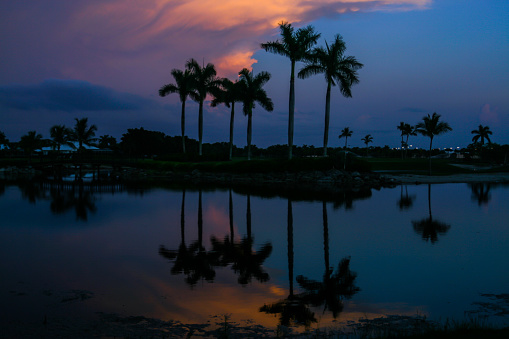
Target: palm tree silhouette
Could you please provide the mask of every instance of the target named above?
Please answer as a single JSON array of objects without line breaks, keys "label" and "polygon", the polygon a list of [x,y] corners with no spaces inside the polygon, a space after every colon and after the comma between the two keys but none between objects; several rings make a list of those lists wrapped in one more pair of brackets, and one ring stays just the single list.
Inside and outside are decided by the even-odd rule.
[{"label": "palm tree silhouette", "polygon": [[259,103],[263,108],[269,112],[273,110],[273,104],[271,99],[267,95],[266,91],[261,87],[270,80],[270,74],[266,72],[261,72],[255,76],[248,69],[244,68],[239,74],[240,75],[239,88],[240,96],[243,103],[243,114],[248,116],[247,138],[248,152],[248,160],[251,160],[251,149],[252,127],[252,113],[255,103]]},{"label": "palm tree silhouette", "polygon": [[183,153],[186,153],[185,140],[185,106],[187,98],[193,91],[193,77],[189,68],[183,71],[178,69],[172,69],[171,74],[175,80],[175,84],[171,83],[167,84],[163,86],[159,89],[159,95],[163,97],[173,93],[178,93],[181,103],[181,125],[182,143],[182,147]]},{"label": "palm tree silhouette", "polygon": [[367,134],[364,138],[360,139],[365,143],[366,147],[366,156],[368,156],[368,153],[369,149],[368,144],[373,142],[373,137],[369,134]]},{"label": "palm tree silhouette", "polygon": [[270,314],[279,314],[279,323],[284,326],[301,325],[308,329],[312,324],[317,322],[313,312],[311,311],[306,303],[300,296],[294,294],[293,275],[294,258],[293,239],[293,211],[291,199],[288,199],[288,215],[287,219],[288,259],[289,285],[289,296],[286,298],[270,304],[265,304],[258,310]]},{"label": "palm tree silhouette", "polygon": [[73,143],[71,141],[71,137],[72,131],[68,128],[63,125],[55,125],[50,128],[50,137],[52,138],[53,142],[53,148],[57,147],[57,151],[60,151],[62,145],[65,145],[73,147]]},{"label": "palm tree silhouette", "polygon": [[94,137],[97,130],[97,126],[95,125],[88,126],[88,118],[84,118],[80,119],[76,118],[75,120],[76,122],[75,126],[71,133],[71,139],[78,142],[78,152],[82,151],[83,145],[92,146],[96,139]]},{"label": "palm tree silhouette", "polygon": [[429,217],[425,218],[418,221],[412,221],[413,227],[415,232],[422,235],[422,240],[429,241],[433,244],[438,241],[438,235],[443,235],[447,233],[451,226],[448,224],[441,222],[437,220],[432,218],[431,201],[431,184],[428,184],[428,199]]},{"label": "palm tree silhouette", "polygon": [[349,127],[345,127],[341,132],[341,134],[337,137],[340,139],[344,137],[345,137],[345,144],[344,148],[346,151],[347,145],[347,141],[348,137],[351,137],[353,133],[353,131],[351,131]]},{"label": "palm tree silhouette", "polygon": [[316,44],[320,34],[315,32],[313,27],[311,26],[300,28],[295,31],[293,26],[287,22],[283,22],[279,25],[281,37],[281,41],[278,40],[261,44],[261,48],[268,52],[284,56],[290,59],[291,63],[290,89],[289,98],[289,114],[288,137],[288,159],[292,158],[294,123],[295,95],[295,66],[296,62],[306,60],[309,56],[311,48]]},{"label": "palm tree silhouette", "polygon": [[232,81],[224,77],[221,81],[221,89],[214,94],[215,97],[211,103],[211,107],[216,107],[218,104],[223,103],[229,108],[231,105],[230,126],[229,155],[229,159],[232,160],[233,146],[233,136],[234,124],[235,106],[235,102],[241,102],[240,89],[238,80]]},{"label": "palm tree silhouette", "polygon": [[480,140],[480,146],[484,145],[485,139],[490,143],[491,143],[490,137],[488,136],[492,135],[492,132],[488,126],[479,125],[478,129],[477,130],[473,130],[472,129],[471,134],[475,134],[472,140],[475,144],[476,143]]},{"label": "palm tree silhouette", "polygon": [[328,224],[327,209],[326,202],[323,200],[323,218],[324,240],[324,253],[325,271],[321,282],[311,280],[301,275],[297,276],[296,280],[305,291],[301,295],[303,300],[315,307],[324,305],[324,313],[327,309],[332,312],[334,318],[337,318],[339,314],[344,309],[343,300],[349,299],[360,290],[354,283],[357,275],[349,269],[350,257],[346,257],[341,260],[335,273],[333,268],[329,265],[329,247]]},{"label": "palm tree silhouette", "polygon": [[340,35],[336,35],[333,42],[330,46],[326,43],[326,50],[322,47],[315,48],[308,61],[305,67],[298,72],[298,77],[303,79],[313,75],[323,73],[327,84],[325,115],[324,142],[323,155],[327,157],[327,149],[329,129],[330,109],[331,87],[338,85],[341,93],[344,97],[352,97],[351,86],[359,82],[357,71],[364,65],[357,61],[355,57],[351,56],[345,56],[346,45],[343,39]]},{"label": "palm tree silhouette", "polygon": [[[408,147],[408,144],[409,136],[415,136],[417,135],[415,127],[407,123],[401,122],[400,121],[400,125],[396,128],[401,131],[401,139],[402,159],[406,153]],[[404,136],[406,136],[406,141],[403,140]]]},{"label": "palm tree silhouette", "polygon": [[20,147],[24,150],[25,154],[28,154],[29,159],[29,163],[33,162],[32,161],[32,153],[36,150],[41,148],[43,144],[42,138],[42,134],[35,132],[37,131],[30,131],[26,133],[28,134],[22,136],[20,140]]},{"label": "palm tree silhouette", "polygon": [[[409,209],[413,204],[413,202],[415,198],[415,196],[410,196],[408,193],[408,187],[407,185],[402,185],[400,186],[401,188],[400,199],[398,199],[398,205],[400,210]],[[405,195],[403,195],[403,186],[405,187]]]},{"label": "palm tree silhouette", "polygon": [[430,138],[429,159],[429,175],[431,175],[431,155],[433,138],[438,135],[440,135],[453,130],[448,123],[439,121],[441,116],[435,112],[430,117],[429,113],[427,116],[423,117],[423,121],[416,125],[416,132],[421,134]]},{"label": "palm tree silhouette", "polygon": [[203,124],[203,104],[207,94],[213,94],[216,88],[220,86],[220,80],[216,76],[217,73],[213,64],[209,63],[205,66],[201,67],[195,59],[191,59],[186,63],[186,67],[192,76],[192,87],[194,90],[189,93],[190,97],[195,101],[199,103],[199,155],[202,155]]}]

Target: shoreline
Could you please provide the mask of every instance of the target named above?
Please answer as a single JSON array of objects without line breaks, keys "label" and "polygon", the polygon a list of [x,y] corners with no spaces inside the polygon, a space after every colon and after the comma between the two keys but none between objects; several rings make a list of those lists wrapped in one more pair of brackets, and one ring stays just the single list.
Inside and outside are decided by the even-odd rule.
[{"label": "shoreline", "polygon": [[416,174],[380,174],[396,184],[434,184],[457,183],[509,183],[509,173],[471,173],[467,174],[457,174],[442,176],[414,175]]}]

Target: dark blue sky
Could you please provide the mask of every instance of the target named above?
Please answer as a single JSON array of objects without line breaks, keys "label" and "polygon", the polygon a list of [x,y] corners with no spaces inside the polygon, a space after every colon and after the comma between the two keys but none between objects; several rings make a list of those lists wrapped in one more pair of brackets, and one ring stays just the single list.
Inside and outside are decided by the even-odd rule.
[{"label": "dark blue sky", "polygon": [[[312,1],[232,1],[192,0],[181,2],[163,0],[111,1],[73,1],[49,0],[42,3],[31,1],[1,2],[0,10],[0,128],[11,141],[16,141],[29,130],[36,130],[48,138],[50,126],[57,124],[73,125],[74,118],[85,117],[98,126],[98,135],[110,134],[118,138],[129,128],[142,127],[176,135],[180,135],[180,103],[177,95],[159,99],[157,92],[162,85],[172,81],[169,70],[182,67],[189,58],[215,63],[220,76],[233,78],[242,67],[252,67],[254,72],[267,71],[273,75],[265,89],[276,105],[271,114],[257,107],[253,120],[253,144],[263,147],[287,142],[288,96],[290,64],[288,59],[260,50],[259,43],[278,39],[277,23],[286,20],[298,27],[311,24],[322,34],[319,45],[341,33],[347,45],[346,54],[354,56],[366,66],[359,71],[360,83],[352,88],[353,98],[343,98],[337,89],[333,89],[329,146],[340,146],[337,136],[342,128],[349,126],[354,132],[350,146],[363,146],[361,139],[368,133],[374,136],[374,145],[398,147],[400,138],[396,126],[402,121],[415,125],[426,114],[436,112],[453,127],[453,131],[437,138],[434,144],[439,147],[464,146],[471,142],[471,131],[481,124],[491,126],[493,142],[509,144],[509,2],[502,0],[475,1],[431,0],[344,1],[326,0]],[[296,81],[295,144],[322,145],[326,86],[323,75]],[[225,107],[207,108],[204,119],[204,142],[228,141],[229,113]],[[187,105],[186,135],[197,138],[197,105],[189,101]],[[235,144],[245,146],[247,120],[238,109],[235,125]],[[428,141],[421,136],[409,140],[415,146],[426,147]]]}]

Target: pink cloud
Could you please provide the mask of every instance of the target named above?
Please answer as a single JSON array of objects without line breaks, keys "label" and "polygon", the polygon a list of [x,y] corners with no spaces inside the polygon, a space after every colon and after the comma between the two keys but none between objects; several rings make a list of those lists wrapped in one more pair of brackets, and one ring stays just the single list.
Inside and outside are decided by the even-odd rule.
[{"label": "pink cloud", "polygon": [[484,124],[489,124],[493,125],[499,123],[498,108],[499,107],[493,107],[492,108],[490,104],[485,104],[481,107],[480,112],[479,120]]}]

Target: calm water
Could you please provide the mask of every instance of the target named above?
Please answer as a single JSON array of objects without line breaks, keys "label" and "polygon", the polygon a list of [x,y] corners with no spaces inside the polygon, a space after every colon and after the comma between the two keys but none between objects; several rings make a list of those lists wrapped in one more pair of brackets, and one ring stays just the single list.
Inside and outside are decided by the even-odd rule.
[{"label": "calm water", "polygon": [[4,320],[40,321],[46,316],[67,316],[85,319],[99,312],[148,317],[185,323],[206,323],[213,315],[229,314],[237,321],[251,319],[255,323],[270,327],[298,322],[319,326],[392,314],[405,315],[419,314],[437,320],[449,318],[464,319],[465,312],[472,311],[507,326],[508,318],[481,309],[480,303],[487,302],[492,306],[508,307],[498,296],[509,293],[509,186],[453,184],[436,185],[416,185],[323,197],[292,194],[292,199],[267,193],[232,190],[166,189],[133,190],[109,188],[102,192],[60,190],[38,185],[0,185],[0,271],[0,309]]}]

